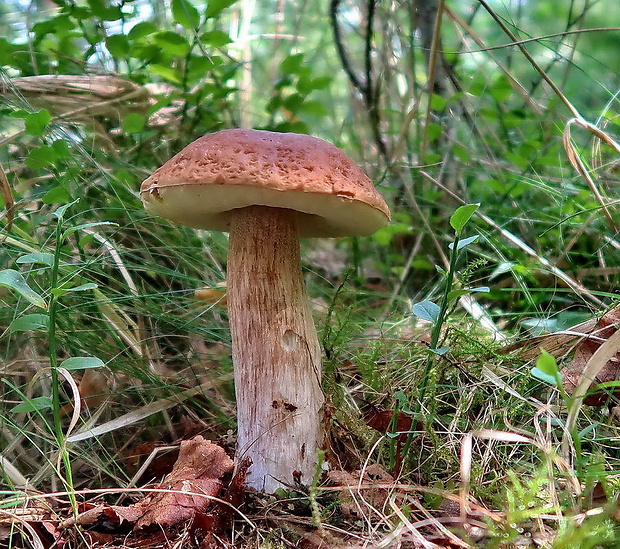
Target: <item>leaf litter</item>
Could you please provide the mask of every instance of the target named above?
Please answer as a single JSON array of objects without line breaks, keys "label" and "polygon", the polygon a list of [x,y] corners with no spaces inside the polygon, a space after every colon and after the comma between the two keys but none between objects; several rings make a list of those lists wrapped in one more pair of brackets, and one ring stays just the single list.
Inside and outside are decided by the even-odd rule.
[{"label": "leaf litter", "polygon": [[221,535],[231,524],[235,508],[243,502],[244,481],[247,464],[241,466],[225,490],[225,481],[233,471],[233,462],[223,448],[199,435],[190,440],[181,441],[178,458],[171,471],[155,489],[143,490],[148,492],[142,499],[130,505],[82,504],[77,515],[61,522],[58,526],[55,538],[61,531],[64,536],[72,531],[77,535],[78,530],[89,532],[90,544],[103,544],[110,549],[117,546],[148,547],[155,545],[165,548],[167,539],[172,539],[174,532],[180,533],[188,528],[193,531],[198,530],[203,541],[214,535]]},{"label": "leaf litter", "polygon": [[[562,371],[564,388],[568,394],[572,394],[578,385],[588,363],[596,351],[620,328],[620,305],[610,310],[599,319],[589,337],[585,337],[577,344],[572,361]],[[620,397],[620,347],[615,354],[603,365],[592,380],[589,392],[582,402],[587,405],[602,406],[608,402],[612,396]],[[619,382],[615,387],[614,382]]]}]

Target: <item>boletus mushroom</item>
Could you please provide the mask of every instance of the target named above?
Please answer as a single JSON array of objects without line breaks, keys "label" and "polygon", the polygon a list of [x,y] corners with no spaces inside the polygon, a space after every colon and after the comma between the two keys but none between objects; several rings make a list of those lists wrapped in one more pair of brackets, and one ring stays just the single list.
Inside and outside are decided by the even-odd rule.
[{"label": "boletus mushroom", "polygon": [[257,490],[272,493],[279,487],[312,482],[317,462],[317,451],[323,443],[323,395],[321,385],[321,350],[305,293],[300,256],[299,237],[335,237],[371,234],[389,222],[389,209],[368,178],[341,150],[322,140],[305,135],[277,133],[258,130],[231,129],[206,135],[187,146],[144,181],[140,193],[146,209],[154,214],[191,227],[229,232],[227,299],[232,340],[238,428],[237,459],[252,458],[246,483]]}]

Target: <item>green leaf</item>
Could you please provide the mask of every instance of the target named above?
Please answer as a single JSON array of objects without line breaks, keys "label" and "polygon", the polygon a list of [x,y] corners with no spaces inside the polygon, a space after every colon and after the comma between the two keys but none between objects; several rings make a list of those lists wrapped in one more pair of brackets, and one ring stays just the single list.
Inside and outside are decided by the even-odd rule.
[{"label": "green leaf", "polygon": [[468,292],[473,293],[485,293],[490,292],[490,288],[487,286],[482,286],[480,287],[476,287],[468,289]]},{"label": "green leaf", "polygon": [[94,289],[98,287],[98,284],[94,283],[85,283],[68,289],[67,290],[67,291],[76,292],[89,290]]},{"label": "green leaf", "polygon": [[208,45],[216,48],[224,46],[232,41],[230,37],[226,32],[219,30],[213,30],[203,33],[200,37],[201,43],[204,45]]},{"label": "green leaf", "polygon": [[427,128],[427,136],[430,141],[432,141],[438,139],[441,135],[443,131],[443,127],[441,125],[435,124],[429,124]]},{"label": "green leaf", "polygon": [[17,258],[16,263],[19,264],[24,264],[33,263],[44,264],[48,266],[52,266],[54,262],[54,258],[53,254],[47,253],[30,253],[24,255]]},{"label": "green leaf", "polygon": [[61,186],[57,186],[49,190],[41,199],[44,204],[63,204],[67,202],[71,201],[72,198],[69,192]]},{"label": "green leaf", "polygon": [[218,16],[223,10],[232,5],[237,1],[235,0],[210,0],[207,4],[205,12],[205,17],[210,18]]},{"label": "green leaf", "polygon": [[166,52],[174,56],[185,56],[190,50],[190,45],[184,37],[171,31],[161,31],[154,35],[154,42]]},{"label": "green leaf", "polygon": [[300,108],[305,100],[303,96],[297,93],[293,93],[286,98],[283,102],[283,106],[291,112],[296,114]]},{"label": "green leaf", "polygon": [[479,208],[480,204],[468,204],[458,208],[450,218],[450,224],[454,229],[457,234],[460,234],[465,225],[466,225],[472,216]]},{"label": "green leaf", "polygon": [[133,26],[127,35],[130,40],[136,40],[147,36],[157,31],[158,27],[154,23],[148,22],[140,22]]},{"label": "green leaf", "polygon": [[547,374],[543,371],[536,367],[531,369],[531,375],[536,378],[540,380],[553,386],[557,386],[557,381],[554,377]]},{"label": "green leaf", "polygon": [[280,64],[279,69],[281,73],[286,74],[296,74],[300,72],[302,68],[304,57],[304,53],[297,53],[299,54],[288,55]]},{"label": "green leaf", "polygon": [[591,432],[593,432],[599,427],[599,423],[595,421],[594,421],[578,432],[577,437],[579,440],[583,441],[587,435]]},{"label": "green leaf", "polygon": [[311,74],[302,74],[299,78],[297,83],[295,87],[301,93],[305,95],[309,94],[311,91],[316,90],[324,89],[329,86],[332,80],[332,77],[327,76],[312,78]]},{"label": "green leaf", "polygon": [[469,293],[467,290],[463,289],[456,289],[458,290],[453,290],[448,293],[448,301],[452,301],[460,297]]},{"label": "green leaf", "polygon": [[600,391],[607,388],[619,388],[620,386],[620,381],[608,381],[610,382],[605,382],[598,384],[596,384],[596,391]]},{"label": "green leaf", "polygon": [[501,262],[493,271],[489,276],[489,280],[492,280],[503,274],[513,272],[513,270],[517,264],[513,262]]},{"label": "green leaf", "polygon": [[60,206],[53,212],[54,218],[55,216],[58,220],[62,220],[67,210],[72,206],[79,202],[80,199],[78,198],[69,203]]},{"label": "green leaf", "polygon": [[51,145],[55,155],[55,159],[63,159],[71,157],[71,150],[67,142],[62,139],[56,139]]},{"label": "green leaf", "polygon": [[491,94],[494,99],[499,102],[505,101],[507,99],[513,94],[513,89],[509,81],[505,75],[501,74],[497,79],[491,86]]},{"label": "green leaf", "polygon": [[142,115],[138,113],[128,113],[124,118],[122,123],[123,129],[126,133],[137,133],[141,132],[144,128],[146,124],[146,118]]},{"label": "green leaf", "polygon": [[38,314],[26,314],[12,321],[9,326],[9,329],[14,332],[21,332],[41,330],[47,330],[49,327],[49,316],[44,314]]},{"label": "green leaf", "polygon": [[112,226],[116,227],[118,224],[111,222],[93,222],[89,223],[79,224],[69,228],[63,233],[62,237],[63,239],[72,234],[83,229],[92,227],[101,226]]},{"label": "green leaf", "polygon": [[430,105],[432,110],[437,111],[442,111],[446,108],[447,100],[443,97],[441,96],[436,94],[432,94],[431,99]]},{"label": "green leaf", "polygon": [[461,162],[465,163],[469,161],[471,157],[470,156],[469,151],[465,148],[459,145],[454,144],[452,148],[452,151],[456,158],[458,158]]},{"label": "green leaf", "polygon": [[32,27],[32,31],[36,34],[37,38],[41,38],[49,34],[54,34],[57,38],[67,34],[76,27],[75,23],[68,15],[64,14],[37,23]]},{"label": "green leaf", "polygon": [[99,368],[106,365],[101,359],[95,357],[73,357],[63,361],[59,366],[68,370],[88,369],[93,368]]},{"label": "green leaf", "polygon": [[198,10],[187,0],[172,0],[172,6],[171,4],[173,18],[175,22],[187,29],[192,30],[197,28],[200,24],[200,16]]},{"label": "green leaf", "polygon": [[556,360],[553,356],[543,349],[541,351],[541,355],[536,362],[536,367],[531,369],[532,376],[545,382],[553,386],[558,387],[562,387],[562,377],[559,371]]},{"label": "green leaf", "polygon": [[182,84],[182,77],[180,72],[176,69],[157,64],[151,64],[148,68],[150,72],[165,79],[175,84]]},{"label": "green leaf", "polygon": [[310,115],[317,116],[327,116],[328,112],[323,103],[318,101],[312,100],[306,100],[301,104],[300,109],[301,111]]},{"label": "green leaf", "polygon": [[206,73],[214,69],[218,65],[222,63],[221,57],[217,56],[205,55],[207,56],[191,55],[188,61],[187,68],[187,76],[190,81],[196,81],[204,79]]},{"label": "green leaf", "polygon": [[45,131],[46,126],[52,119],[51,115],[47,109],[43,109],[35,113],[29,113],[25,118],[25,128],[27,134],[34,135],[42,135]]},{"label": "green leaf", "polygon": [[0,66],[11,65],[14,61],[14,55],[16,48],[15,46],[4,38],[0,38]]},{"label": "green leaf", "polygon": [[430,352],[437,355],[442,356],[448,353],[450,349],[450,347],[446,346],[444,347],[433,349],[429,349]]},{"label": "green leaf", "polygon": [[130,45],[128,40],[126,36],[119,34],[109,36],[106,40],[106,46],[111,55],[116,58],[124,58],[128,56],[130,49]]},{"label": "green leaf", "polygon": [[486,287],[480,287],[461,289],[453,290],[448,293],[448,300],[451,301],[465,295],[473,293],[485,293],[490,291],[490,288],[485,286]]},{"label": "green leaf", "polygon": [[0,272],[0,286],[12,289],[16,291],[27,300],[34,305],[44,309],[48,308],[45,301],[39,294],[29,287],[21,273],[11,269],[7,269]]},{"label": "green leaf", "polygon": [[432,322],[436,322],[439,318],[440,311],[440,307],[431,301],[425,300],[417,303],[412,306],[412,312],[418,317],[424,320]]},{"label": "green leaf", "polygon": [[63,7],[63,11],[67,11],[73,19],[80,20],[90,19],[93,15],[90,9],[72,4],[73,5]]},{"label": "green leaf", "polygon": [[45,410],[52,408],[52,398],[45,396],[36,397],[23,402],[11,408],[11,412],[16,413],[27,413]]},{"label": "green leaf", "polygon": [[94,15],[104,21],[115,21],[121,19],[123,16],[120,6],[110,5],[104,0],[87,0],[91,10]]},{"label": "green leaf", "polygon": [[51,289],[51,292],[55,297],[59,297],[67,293],[72,292],[76,292],[85,291],[97,288],[99,286],[95,283],[87,283],[72,287],[67,286],[63,286],[56,288]]},{"label": "green leaf", "polygon": [[55,150],[50,146],[46,145],[42,145],[32,149],[24,159],[24,163],[31,169],[41,169],[53,164],[55,159]]},{"label": "green leaf", "polygon": [[[480,235],[474,235],[474,236],[463,239],[458,241],[457,247],[457,251],[458,251],[477,241]],[[452,250],[454,247],[454,243],[450,243],[448,247]]]},{"label": "green leaf", "polygon": [[405,394],[401,391],[397,391],[393,396],[398,401],[400,405],[406,405],[408,401],[408,400]]}]

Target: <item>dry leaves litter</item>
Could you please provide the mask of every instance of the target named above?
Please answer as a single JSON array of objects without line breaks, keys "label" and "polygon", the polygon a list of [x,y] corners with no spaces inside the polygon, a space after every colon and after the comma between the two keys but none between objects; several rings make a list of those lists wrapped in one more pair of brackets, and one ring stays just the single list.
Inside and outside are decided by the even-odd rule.
[{"label": "dry leaves litter", "polygon": [[[164,479],[160,486],[136,503],[128,506],[114,505],[87,505],[87,510],[59,524],[65,530],[78,526],[89,531],[92,539],[105,543],[109,547],[115,547],[114,541],[131,540],[131,546],[141,547],[162,544],[154,538],[160,535],[170,534],[173,529],[200,528],[204,535],[220,533],[232,515],[231,505],[240,505],[239,484],[244,482],[243,469],[238,479],[232,481],[226,502],[218,498],[224,487],[223,477],[233,471],[233,463],[222,448],[200,436],[180,443],[179,456],[171,472]],[[235,501],[229,503],[230,497]]]},{"label": "dry leaves litter", "polygon": [[[583,373],[586,366],[594,354],[620,327],[620,305],[608,312],[599,319],[591,333],[582,339],[576,347],[572,362],[562,370],[565,391],[572,395]],[[620,348],[615,355],[610,358],[591,382],[590,394],[584,398],[583,403],[587,405],[602,406],[609,400],[610,396],[620,396],[620,386],[609,390],[595,390],[601,384],[620,380]]]}]

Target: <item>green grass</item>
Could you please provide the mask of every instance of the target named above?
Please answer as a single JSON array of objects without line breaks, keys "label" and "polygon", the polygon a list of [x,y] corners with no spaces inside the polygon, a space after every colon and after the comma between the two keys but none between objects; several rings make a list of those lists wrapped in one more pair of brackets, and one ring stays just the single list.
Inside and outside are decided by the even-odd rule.
[{"label": "green grass", "polygon": [[[134,17],[88,2],[86,17],[35,12],[27,22],[20,6],[4,3],[1,10],[30,28],[29,36],[9,25],[1,42],[0,159],[3,202],[0,269],[19,271],[33,294],[18,284],[0,284],[0,362],[3,398],[0,404],[1,504],[18,512],[13,496],[69,492],[56,509],[61,520],[89,496],[72,495],[73,490],[129,487],[140,466],[133,455],[201,433],[233,449],[235,416],[229,329],[225,306],[195,299],[196,289],[217,288],[226,280],[227,235],[183,228],[146,214],[137,193],[141,181],[179,149],[203,133],[241,124],[314,133],[339,145],[365,168],[393,209],[393,223],[370,238],[303,242],[304,274],[325,355],[324,372],[331,434],[326,459],[350,472],[376,465],[395,476],[393,489],[343,495],[322,479],[311,490],[249,499],[242,511],[258,527],[255,532],[241,519],[235,527],[235,544],[261,548],[290,546],[310,532],[331,542],[351,532],[350,544],[422,537],[446,540],[446,527],[471,547],[616,548],[619,541],[620,450],[616,396],[604,408],[581,406],[570,435],[564,430],[571,401],[553,384],[532,375],[538,354],[504,353],[501,347],[576,325],[617,305],[620,276],[618,219],[618,59],[613,55],[612,0],[580,6],[552,1],[532,7],[445,3],[441,48],[453,78],[437,73],[438,89],[429,95],[427,46],[406,9],[379,2],[371,57],[365,57],[365,14],[340,5],[339,27],[355,82],[343,70],[326,14],[313,5],[277,23],[261,1],[248,26],[236,27],[236,5],[201,21],[201,44],[178,11],[156,13],[162,29],[174,29],[183,43],[171,44],[153,30],[143,36],[127,33]],[[52,74],[97,77],[103,70],[129,80],[140,94],[128,98],[126,89],[91,79],[92,94],[58,88],[53,80],[18,81],[15,77]],[[103,397],[73,416],[74,392],[85,371],[58,369],[70,357],[94,357],[104,361],[89,397]],[[480,237],[457,254],[449,252],[456,233],[450,218],[461,205],[481,203],[458,238]],[[178,405],[140,416],[148,406],[202,386]],[[596,136],[588,124],[571,128],[572,143],[561,142],[569,119],[578,115],[606,133]],[[377,123],[360,85],[368,78],[376,91]],[[85,429],[103,425],[110,429],[98,437],[66,442]],[[552,352],[559,367],[570,363],[574,346]],[[32,546],[18,520],[12,526],[23,533],[2,544]],[[19,261],[20,256],[51,253],[52,264]],[[482,287],[467,304],[449,291]],[[513,41],[512,33],[524,38],[555,34],[526,43],[487,50]],[[367,424],[371,412],[384,414],[382,433]],[[107,39],[123,24],[128,38]],[[233,43],[222,45],[219,29],[230,33]],[[583,164],[581,176],[569,160],[570,153]],[[79,198],[57,222],[58,209]],[[398,421],[412,424],[399,439]],[[82,290],[50,293],[64,284]],[[475,304],[486,314],[480,319],[473,314]],[[247,37],[250,50],[237,47]],[[357,514],[345,512],[352,500]],[[157,81],[157,91],[142,87]]]}]

